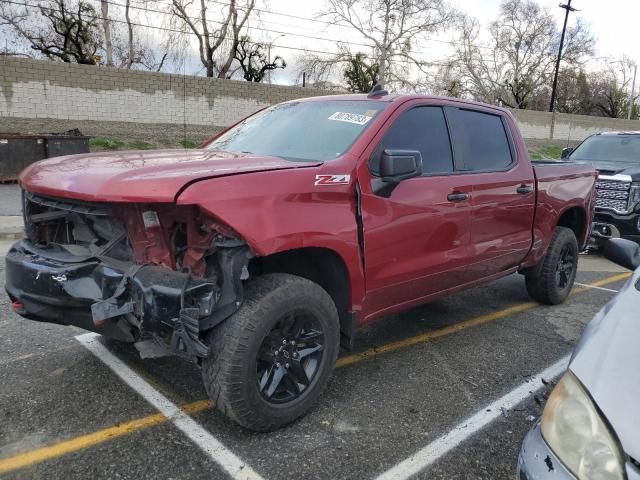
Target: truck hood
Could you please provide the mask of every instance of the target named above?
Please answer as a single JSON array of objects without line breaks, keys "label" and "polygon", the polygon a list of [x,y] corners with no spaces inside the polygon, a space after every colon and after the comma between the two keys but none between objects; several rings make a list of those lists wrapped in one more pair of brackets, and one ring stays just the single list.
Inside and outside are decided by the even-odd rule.
[{"label": "truck hood", "polygon": [[254,172],[315,166],[319,163],[289,161],[281,158],[246,155],[200,149],[190,150],[174,150],[135,151],[85,154],[58,157],[37,162],[25,169],[20,176],[20,184],[26,190],[43,195],[89,201],[110,202],[173,202],[180,191],[187,185],[202,179]]},{"label": "truck hood", "polygon": [[625,452],[636,460],[640,459],[640,436],[637,429],[640,424],[640,371],[638,367],[640,351],[638,347],[640,336],[640,323],[637,312],[640,301],[640,292],[637,288],[640,277],[640,268],[610,303],[605,306],[590,322],[584,332],[574,352],[569,368],[577,377],[589,392],[597,405],[609,422],[620,441]]},{"label": "truck hood", "polygon": [[633,181],[640,181],[640,162],[636,165],[617,162],[602,162],[589,162],[595,169],[599,171],[600,175],[615,175],[620,174],[629,175]]}]

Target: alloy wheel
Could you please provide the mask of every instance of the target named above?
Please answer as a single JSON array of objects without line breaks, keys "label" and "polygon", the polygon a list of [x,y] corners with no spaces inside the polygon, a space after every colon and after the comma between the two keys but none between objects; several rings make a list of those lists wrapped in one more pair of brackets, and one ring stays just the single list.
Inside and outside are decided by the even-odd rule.
[{"label": "alloy wheel", "polygon": [[561,251],[556,269],[556,281],[559,288],[563,289],[567,287],[573,274],[576,262],[575,263],[576,256],[570,245],[565,245]]},{"label": "alloy wheel", "polygon": [[319,370],[324,352],[324,336],[321,325],[313,313],[305,309],[297,309],[288,313],[278,320],[264,338],[257,355],[256,377],[259,392],[267,402],[279,404],[290,402],[300,397],[310,386]]}]

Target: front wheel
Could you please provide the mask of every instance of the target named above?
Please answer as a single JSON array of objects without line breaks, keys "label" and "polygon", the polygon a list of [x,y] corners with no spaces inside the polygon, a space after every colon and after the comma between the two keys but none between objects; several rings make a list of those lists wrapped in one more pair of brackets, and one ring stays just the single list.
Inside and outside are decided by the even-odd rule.
[{"label": "front wheel", "polygon": [[577,271],[579,249],[575,234],[571,229],[564,227],[556,227],[550,245],[541,263],[525,275],[527,291],[534,300],[551,305],[563,303],[571,291]]},{"label": "front wheel", "polygon": [[339,320],[335,305],[325,290],[307,279],[287,274],[268,274],[248,282],[244,304],[237,312],[209,334],[209,355],[203,360],[202,371],[205,388],[218,409],[244,427],[257,431],[270,431],[286,425],[306,413],[321,394],[334,367],[339,348]]}]

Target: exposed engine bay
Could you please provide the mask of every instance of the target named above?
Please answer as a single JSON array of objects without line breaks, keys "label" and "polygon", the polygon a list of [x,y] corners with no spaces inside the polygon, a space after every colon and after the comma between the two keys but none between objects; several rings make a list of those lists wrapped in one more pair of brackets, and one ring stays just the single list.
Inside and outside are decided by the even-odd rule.
[{"label": "exposed engine bay", "polygon": [[92,203],[45,197],[23,191],[23,210],[27,239],[15,245],[7,257],[7,276],[12,278],[10,296],[21,301],[22,316],[36,320],[75,325],[125,341],[135,342],[142,356],[182,353],[192,358],[207,356],[207,349],[200,336],[236,311],[241,301],[243,280],[248,278],[248,262],[252,255],[246,244],[233,230],[201,212],[197,207],[168,204],[120,204]]}]

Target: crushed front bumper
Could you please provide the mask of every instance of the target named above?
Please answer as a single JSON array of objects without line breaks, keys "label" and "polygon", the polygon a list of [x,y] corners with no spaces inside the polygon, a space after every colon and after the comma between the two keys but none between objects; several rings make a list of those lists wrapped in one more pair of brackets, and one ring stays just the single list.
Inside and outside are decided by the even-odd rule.
[{"label": "crushed front bumper", "polygon": [[180,353],[197,356],[206,356],[207,350],[199,338],[201,320],[209,318],[219,296],[219,289],[214,282],[157,266],[141,265],[110,259],[74,255],[59,247],[39,248],[24,240],[13,245],[6,257],[6,289],[15,311],[27,319],[75,326],[126,342],[135,342],[154,339]]}]

